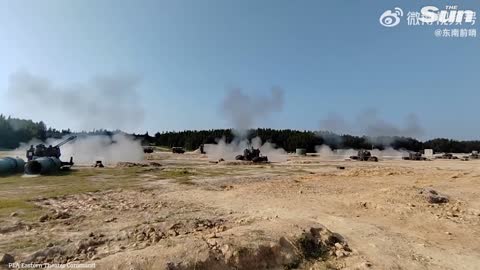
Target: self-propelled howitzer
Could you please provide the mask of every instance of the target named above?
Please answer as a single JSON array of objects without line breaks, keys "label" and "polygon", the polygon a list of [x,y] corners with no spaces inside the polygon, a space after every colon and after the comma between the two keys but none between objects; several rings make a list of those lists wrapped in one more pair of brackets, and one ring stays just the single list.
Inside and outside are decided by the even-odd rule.
[{"label": "self-propelled howitzer", "polygon": [[37,145],[34,149],[33,144],[27,151],[27,158],[28,162],[25,166],[25,174],[49,174],[57,172],[62,169],[70,168],[73,164],[73,157],[70,157],[70,161],[66,162],[61,161],[60,158],[61,154],[60,147],[69,142],[75,140],[78,136],[70,136],[70,137],[61,142],[54,146],[51,145],[47,147],[42,144]]}]

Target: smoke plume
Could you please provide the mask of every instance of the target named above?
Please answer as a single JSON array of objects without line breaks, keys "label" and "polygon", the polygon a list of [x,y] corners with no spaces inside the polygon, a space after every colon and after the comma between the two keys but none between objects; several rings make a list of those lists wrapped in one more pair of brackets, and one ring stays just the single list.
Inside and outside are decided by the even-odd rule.
[{"label": "smoke plume", "polygon": [[358,114],[354,121],[350,123],[341,115],[336,113],[329,113],[326,118],[320,121],[321,130],[327,130],[339,134],[347,134],[366,135],[372,143],[387,145],[391,144],[392,142],[390,137],[396,136],[401,137],[418,137],[423,135],[424,131],[420,124],[417,116],[412,113],[406,116],[404,121],[404,125],[398,125],[389,122],[382,118],[376,109],[367,109]]},{"label": "smoke plume", "polygon": [[320,119],[320,124],[321,130],[333,132],[337,134],[347,134],[353,131],[350,129],[352,129],[343,116],[337,113],[332,112],[327,115],[327,117],[321,120]]},{"label": "smoke plume", "polygon": [[8,97],[16,110],[33,119],[52,119],[56,121],[62,121],[63,125],[79,130],[106,129],[117,129],[128,130],[139,128],[143,121],[144,112],[137,89],[139,82],[137,78],[130,76],[97,76],[85,83],[65,85],[66,86],[57,85],[48,79],[36,76],[26,71],[18,71],[9,77]]},{"label": "smoke plume", "polygon": [[275,88],[271,89],[271,96],[252,96],[248,95],[238,88],[230,90],[221,105],[221,112],[233,126],[234,130],[240,138],[244,138],[248,129],[254,127],[258,120],[267,117],[272,113],[281,111],[283,109],[284,99],[284,91],[280,88]]},{"label": "smoke plume", "polygon": [[397,126],[381,118],[377,110],[373,109],[368,109],[361,113],[358,117],[356,122],[360,125],[363,130],[365,135],[373,137],[386,136],[399,136],[412,137],[419,136],[423,134],[423,130],[419,124],[417,116],[413,113],[408,115],[405,119],[405,126]]},{"label": "smoke plume", "polygon": [[232,125],[234,134],[236,137],[232,143],[227,143],[224,138],[219,140],[216,144],[211,144],[205,145],[205,151],[209,157],[214,159],[235,160],[235,156],[243,154],[244,149],[252,147],[260,150],[261,154],[268,157],[269,161],[279,162],[286,160],[286,152],[280,148],[276,148],[274,144],[267,142],[262,144],[261,138],[257,137],[248,142],[247,136],[248,130],[256,125],[258,120],[268,117],[275,112],[279,112],[283,109],[284,99],[284,91],[280,88],[272,88],[269,96],[254,96],[246,94],[239,88],[230,90],[224,99],[221,105],[221,113]]}]

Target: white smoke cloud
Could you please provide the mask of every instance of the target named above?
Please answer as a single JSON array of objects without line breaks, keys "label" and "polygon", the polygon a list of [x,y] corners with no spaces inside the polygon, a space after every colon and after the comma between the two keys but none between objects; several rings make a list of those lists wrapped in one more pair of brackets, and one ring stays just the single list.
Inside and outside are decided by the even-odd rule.
[{"label": "white smoke cloud", "polygon": [[353,149],[339,149],[333,150],[327,145],[319,145],[321,146],[316,146],[316,152],[320,157],[320,158],[328,160],[343,160],[348,158],[353,155],[356,155],[358,151],[357,151]]},{"label": "white smoke cloud", "polygon": [[[70,157],[73,157],[75,165],[92,165],[98,160],[102,161],[105,165],[113,165],[119,162],[141,162],[144,158],[144,153],[140,140],[135,140],[132,136],[122,133],[117,133],[112,136],[102,135],[79,135],[77,139],[62,146],[61,151],[62,156],[59,158],[63,161],[69,161]],[[25,156],[25,151],[32,145],[34,146],[41,143],[39,140],[35,139],[27,143],[23,144],[14,152],[21,156]],[[62,139],[48,139],[44,144],[47,146],[51,145],[54,146],[70,136],[70,134]]]},{"label": "white smoke cloud", "polygon": [[396,150],[390,147],[387,148],[383,150],[381,150],[375,149],[371,150],[372,155],[376,156],[382,159],[389,159],[393,160],[398,159],[402,159],[402,157],[407,157],[409,154],[409,152],[405,150]]},{"label": "white smoke cloud", "polygon": [[144,115],[144,110],[140,103],[140,98],[137,89],[140,80],[132,76],[97,76],[85,83],[67,85],[63,86],[55,84],[49,80],[32,74],[26,71],[18,71],[10,76],[7,97],[15,110],[32,119],[50,119],[54,122],[63,120],[64,125],[78,130],[107,129],[115,129],[130,130],[138,128],[143,123]]},{"label": "white smoke cloud", "polygon": [[72,155],[76,164],[86,165],[90,165],[99,160],[106,164],[115,164],[119,162],[138,162],[144,160],[144,152],[140,140],[136,140],[131,136],[121,133],[117,133],[111,137],[104,135],[93,135],[81,137],[71,143],[65,144],[61,149],[63,159],[69,159]]},{"label": "white smoke cloud", "polygon": [[267,156],[269,161],[276,162],[282,162],[287,160],[287,153],[281,148],[277,148],[274,144],[267,142],[263,143],[259,137],[256,137],[249,142],[248,140],[237,140],[230,143],[227,143],[224,138],[220,139],[216,144],[205,144],[204,150],[210,159],[217,160],[221,159],[228,160],[235,160],[236,155],[243,155],[243,151],[248,148],[253,147],[260,150],[260,151],[263,156]]},{"label": "white smoke cloud", "polygon": [[[316,146],[316,152],[321,158],[329,160],[342,160],[347,159],[351,156],[357,155],[358,151],[354,149],[337,149],[333,150],[327,145]],[[402,159],[402,157],[408,156],[409,151],[401,150],[396,150],[390,147],[383,150],[376,149],[370,150],[371,154],[381,159],[388,160]]]}]

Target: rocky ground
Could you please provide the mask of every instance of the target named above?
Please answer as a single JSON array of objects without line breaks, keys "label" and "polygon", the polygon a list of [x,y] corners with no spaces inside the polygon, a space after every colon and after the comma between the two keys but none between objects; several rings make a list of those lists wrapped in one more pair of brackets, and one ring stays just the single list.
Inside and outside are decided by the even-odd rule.
[{"label": "rocky ground", "polygon": [[95,263],[97,269],[479,269],[480,261],[480,161],[441,160],[431,161],[381,161],[377,163],[323,160],[319,157],[290,157],[284,162],[260,165],[234,162],[213,162],[203,155],[195,154],[176,155],[168,153],[155,153],[147,156],[147,161],[141,164],[126,163],[104,168],[78,167],[68,174],[30,178],[15,176],[0,178],[0,262]]}]

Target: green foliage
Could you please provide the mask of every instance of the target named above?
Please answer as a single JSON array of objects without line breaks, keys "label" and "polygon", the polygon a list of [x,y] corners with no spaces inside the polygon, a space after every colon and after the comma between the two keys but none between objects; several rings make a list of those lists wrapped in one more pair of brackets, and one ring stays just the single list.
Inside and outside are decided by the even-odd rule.
[{"label": "green foliage", "polygon": [[28,141],[34,137],[45,138],[46,136],[46,125],[42,122],[38,123],[28,120],[24,120],[8,117],[7,119],[4,115],[0,115],[0,148],[15,148],[19,146],[19,142]]},{"label": "green foliage", "polygon": [[[156,133],[154,137],[146,137],[145,135],[141,135],[146,144],[154,144],[160,146],[165,146],[172,147],[177,146],[186,148],[188,150],[195,150],[202,144],[212,144],[223,138],[227,143],[231,143],[235,137],[231,129],[218,129],[216,130],[188,131]],[[314,132],[310,131],[284,130],[263,129],[258,129],[250,131],[247,139],[252,139],[259,136],[263,142],[271,142],[278,146],[287,150],[288,151],[294,151],[297,147],[306,148],[310,151],[314,151],[316,145],[320,145],[324,142],[322,138],[318,136]]]},{"label": "green foliage", "polygon": [[[419,152],[423,149],[432,149],[436,152],[445,152],[468,153],[475,150],[480,150],[480,141],[459,141],[444,139],[435,139],[423,142],[413,138],[401,137],[397,136],[391,137],[385,136],[372,138],[364,136],[340,135],[329,132],[322,131],[318,132],[293,130],[287,129],[282,130],[264,129],[260,129],[250,130],[247,139],[251,139],[259,136],[263,142],[270,142],[284,149],[289,152],[294,152],[296,148],[306,148],[308,152],[315,152],[315,147],[324,144],[329,146],[333,149],[345,148],[346,149],[384,149],[387,147],[391,147],[395,149],[402,149]],[[235,138],[231,129],[217,129],[215,130],[189,131],[155,133],[153,137],[146,134],[136,136],[143,139],[145,144],[172,147],[183,147],[189,150],[195,150],[202,144],[208,144],[215,143],[222,138],[228,143],[232,142]]]},{"label": "green foliage", "polygon": [[480,141],[458,141],[449,139],[441,138],[430,140],[422,144],[425,148],[432,149],[436,152],[441,152],[462,153],[469,153],[473,151],[477,151],[480,150]]},{"label": "green foliage", "polygon": [[[329,132],[302,131],[289,129],[279,130],[258,128],[248,133],[247,139],[258,137],[264,142],[270,142],[290,152],[294,152],[296,148],[306,148],[308,152],[314,152],[316,146],[324,144],[329,146],[333,149],[343,148],[364,149],[378,148],[383,149],[387,146],[397,149],[404,149],[414,151],[419,151],[423,149],[432,149],[436,152],[468,153],[475,150],[480,150],[480,141],[459,141],[447,139],[435,139],[423,142],[413,138],[397,137],[380,137],[372,138],[349,135],[339,135]],[[25,143],[35,139],[43,141],[47,138],[60,138],[72,132],[68,130],[58,130],[46,127],[45,123],[8,117],[0,114],[0,149],[15,149],[23,142]],[[213,130],[196,130],[176,132],[157,132],[153,137],[147,133],[135,136],[143,140],[143,144],[171,147],[183,147],[189,150],[195,150],[202,144],[212,144],[223,138],[229,144],[236,138],[231,129],[215,129]],[[95,135],[110,135],[119,131],[96,130],[88,132],[83,131],[82,134]]]},{"label": "green foliage", "polygon": [[43,141],[47,138],[51,137],[60,138],[64,135],[71,132],[68,130],[58,131],[54,129],[47,129],[45,123],[41,122],[36,123],[31,120],[26,120],[8,117],[0,114],[0,148],[13,149],[18,147],[21,142],[28,142],[33,139],[37,139]]}]

